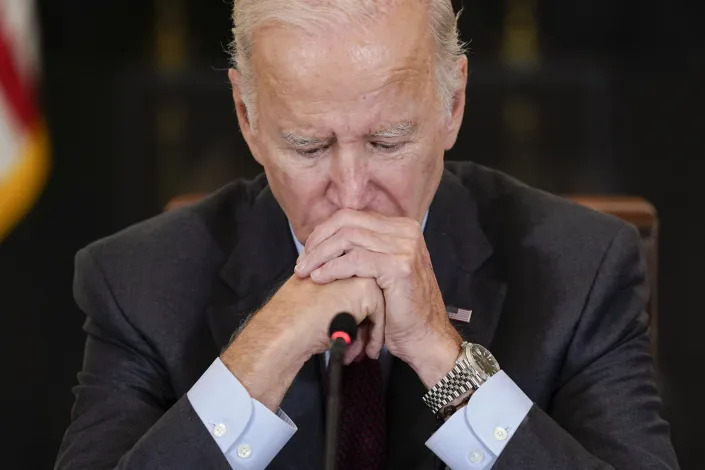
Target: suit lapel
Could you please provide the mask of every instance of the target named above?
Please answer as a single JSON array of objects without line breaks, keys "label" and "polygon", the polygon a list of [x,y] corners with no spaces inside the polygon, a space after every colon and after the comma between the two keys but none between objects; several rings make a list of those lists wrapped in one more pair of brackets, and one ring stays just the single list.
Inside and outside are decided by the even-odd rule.
[{"label": "suit lapel", "polygon": [[493,248],[482,228],[477,205],[471,194],[454,174],[446,170],[430,209],[428,223],[424,234],[436,277],[446,305],[474,310],[470,323],[451,321],[464,339],[490,347],[499,318],[506,290],[506,285],[497,269],[493,256]]},{"label": "suit lapel", "polygon": [[208,313],[208,319],[211,332],[218,348],[224,348],[228,343],[234,331],[275,292],[276,288],[292,274],[296,256],[296,251],[286,218],[273,196],[269,187],[265,186],[257,196],[249,212],[238,214],[238,225],[235,237],[237,241],[213,286],[211,303]]},{"label": "suit lapel", "polygon": [[[481,227],[476,203],[469,192],[455,175],[446,170],[430,209],[428,222],[424,234],[436,276],[445,304],[473,310],[471,321],[467,323],[456,321],[451,321],[464,339],[490,347],[497,326],[507,288],[492,258],[492,247]],[[438,468],[441,464],[432,452],[425,447],[425,441],[438,429],[439,423],[420,399],[427,390],[410,367],[395,358],[390,375],[387,404],[389,463],[388,468],[427,469]]]},{"label": "suit lapel", "polygon": [[[232,336],[251,314],[257,311],[292,274],[297,255],[287,220],[267,185],[257,196],[249,213],[238,214],[237,241],[212,288],[211,301],[206,313],[209,328],[219,352],[229,344]],[[305,364],[295,379],[284,398],[281,407],[298,427],[298,431],[271,464],[270,468],[316,468],[320,466],[323,454],[321,377],[319,369],[320,357],[314,357]]]}]

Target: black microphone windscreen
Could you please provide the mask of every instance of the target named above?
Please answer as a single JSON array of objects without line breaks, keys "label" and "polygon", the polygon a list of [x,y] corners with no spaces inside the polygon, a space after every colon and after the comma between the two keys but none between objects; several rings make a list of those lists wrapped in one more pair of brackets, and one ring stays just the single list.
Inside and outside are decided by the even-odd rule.
[{"label": "black microphone windscreen", "polygon": [[333,335],[333,333],[338,332],[343,332],[347,334],[351,339],[355,339],[357,332],[357,324],[353,316],[349,313],[345,312],[341,312],[336,315],[331,322],[329,330],[329,335]]}]

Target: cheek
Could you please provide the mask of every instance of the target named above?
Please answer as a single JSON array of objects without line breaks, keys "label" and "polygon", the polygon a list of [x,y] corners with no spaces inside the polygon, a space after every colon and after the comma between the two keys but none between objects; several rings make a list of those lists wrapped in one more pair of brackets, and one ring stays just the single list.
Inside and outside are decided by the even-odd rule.
[{"label": "cheek", "polygon": [[316,174],[293,172],[278,168],[267,172],[268,180],[273,191],[279,202],[291,210],[297,212],[295,209],[303,210],[307,204],[311,204],[325,193],[325,188],[326,184],[325,179]]},{"label": "cheek", "polygon": [[376,205],[375,210],[389,216],[394,216],[415,217],[417,212],[418,200],[417,194],[419,177],[422,169],[415,165],[398,164],[401,162],[389,162],[382,167],[377,168],[374,174],[375,185],[379,188],[380,195],[375,199]]},{"label": "cheek", "polygon": [[[383,200],[378,200],[377,210],[388,215],[396,215],[418,219],[422,217],[435,192],[440,174],[443,168],[443,152],[427,151],[424,157],[411,158],[406,162],[398,161],[394,162],[390,161],[377,168],[375,172],[375,183],[384,195]],[[389,207],[383,210],[382,206],[391,206],[395,206],[393,210]]]},{"label": "cheek", "polygon": [[305,240],[317,224],[330,217],[335,210],[326,199],[325,195],[328,184],[328,178],[324,172],[311,170],[303,171],[298,171],[276,167],[270,168],[265,167],[268,181],[275,197],[284,211],[299,238]]}]

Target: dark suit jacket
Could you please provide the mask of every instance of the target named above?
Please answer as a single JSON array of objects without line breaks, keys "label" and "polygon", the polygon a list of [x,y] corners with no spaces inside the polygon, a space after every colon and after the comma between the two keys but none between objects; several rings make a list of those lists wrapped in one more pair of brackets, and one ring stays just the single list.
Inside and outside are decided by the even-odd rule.
[{"label": "dark suit jacket", "polygon": [[[636,230],[621,222],[528,187],[500,173],[472,164],[449,164],[430,209],[425,236],[445,304],[474,310],[472,322],[455,325],[465,339],[485,345],[493,352],[502,367],[535,404],[495,464],[495,469],[677,468],[666,422],[659,416],[660,402],[654,382],[645,314],[645,277]],[[214,440],[198,418],[185,395],[226,344],[247,315],[256,310],[282,281],[292,275],[296,254],[286,219],[262,176],[251,182],[236,181],[195,206],[164,214],[90,245],[77,254],[74,295],[86,316],[87,343],[72,418],[55,466],[59,469],[174,469],[229,468]],[[409,367],[395,358],[388,388],[389,469],[432,469],[441,463],[423,444],[439,426],[420,398],[425,389]],[[302,368],[281,406],[300,428],[268,468],[279,469],[321,468],[324,420],[321,357],[314,357]]]}]

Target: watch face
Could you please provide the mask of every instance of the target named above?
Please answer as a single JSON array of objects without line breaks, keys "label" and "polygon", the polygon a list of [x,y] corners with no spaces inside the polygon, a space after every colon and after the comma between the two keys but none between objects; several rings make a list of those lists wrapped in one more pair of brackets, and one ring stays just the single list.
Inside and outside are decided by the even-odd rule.
[{"label": "watch face", "polygon": [[480,345],[476,344],[472,344],[470,347],[470,355],[477,367],[477,371],[482,375],[485,375],[484,379],[486,379],[498,372],[500,368],[498,363],[494,357],[487,349]]}]

